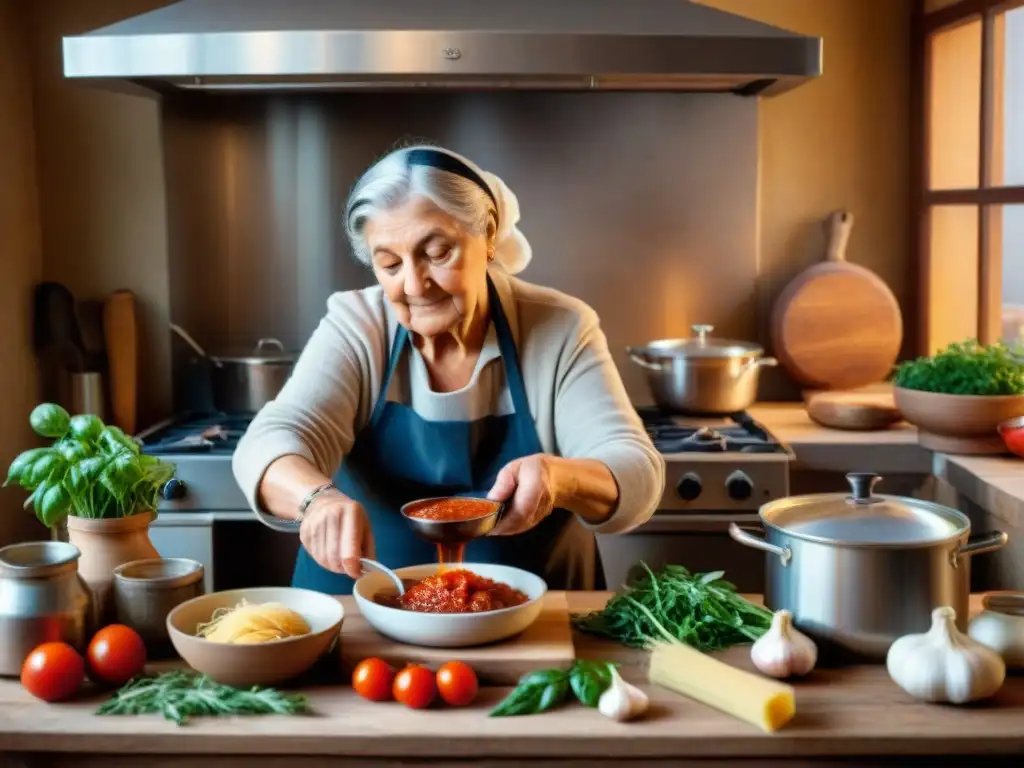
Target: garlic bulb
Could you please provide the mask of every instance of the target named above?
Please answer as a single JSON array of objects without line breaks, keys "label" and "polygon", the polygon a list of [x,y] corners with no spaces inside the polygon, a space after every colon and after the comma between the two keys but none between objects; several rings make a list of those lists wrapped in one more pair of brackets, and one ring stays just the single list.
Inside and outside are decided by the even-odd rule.
[{"label": "garlic bulb", "polygon": [[792,615],[790,611],[782,609],[774,613],[769,630],[751,646],[751,659],[755,667],[764,674],[777,678],[807,675],[814,667],[817,660],[817,647],[813,641],[794,627],[792,623]]},{"label": "garlic bulb", "polygon": [[947,606],[932,610],[932,626],[927,633],[907,635],[896,640],[888,651],[886,665],[891,679],[911,696],[925,701],[960,704],[990,697],[998,691],[1004,682],[1006,671],[1005,664],[999,654],[963,633],[955,625],[955,611]]},{"label": "garlic bulb", "polygon": [[598,707],[599,712],[605,716],[617,721],[622,722],[632,719],[641,715],[648,709],[649,699],[645,692],[623,680],[616,669],[613,666],[610,670],[611,676],[611,683],[599,698]]}]

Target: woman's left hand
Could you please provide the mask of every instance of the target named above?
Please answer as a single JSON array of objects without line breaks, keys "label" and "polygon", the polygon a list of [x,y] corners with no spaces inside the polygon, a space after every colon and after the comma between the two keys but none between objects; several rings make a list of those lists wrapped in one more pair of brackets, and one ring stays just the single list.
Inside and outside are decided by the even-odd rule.
[{"label": "woman's left hand", "polygon": [[511,461],[500,471],[488,496],[489,499],[508,503],[505,515],[490,535],[511,535],[523,533],[535,527],[556,508],[560,493],[556,476],[556,463],[559,458],[543,454],[535,454]]}]

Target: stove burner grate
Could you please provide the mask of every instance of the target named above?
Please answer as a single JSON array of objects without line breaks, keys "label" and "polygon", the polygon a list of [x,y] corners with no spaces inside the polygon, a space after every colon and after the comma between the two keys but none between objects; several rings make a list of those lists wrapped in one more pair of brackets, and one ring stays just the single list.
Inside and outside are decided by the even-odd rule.
[{"label": "stove burner grate", "polygon": [[185,416],[142,437],[143,452],[149,454],[179,454],[188,453],[231,454],[253,418],[254,414],[237,414],[216,413]]},{"label": "stove burner grate", "polygon": [[656,448],[663,453],[783,453],[785,449],[765,428],[744,412],[729,415],[720,426],[703,426],[687,425],[684,419],[655,409],[637,409]]}]

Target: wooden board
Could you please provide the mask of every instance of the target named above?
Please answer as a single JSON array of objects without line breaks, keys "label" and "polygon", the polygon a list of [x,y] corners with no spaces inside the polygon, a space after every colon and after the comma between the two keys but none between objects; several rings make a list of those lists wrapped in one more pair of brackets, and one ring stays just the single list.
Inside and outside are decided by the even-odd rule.
[{"label": "wooden board", "polygon": [[771,320],[772,350],[790,375],[801,384],[822,389],[849,389],[883,380],[889,375],[900,351],[903,334],[902,315],[896,298],[884,281],[868,269],[844,261],[853,218],[847,211],[836,211],[828,220],[828,243],[827,260],[804,271],[785,287],[773,307]]},{"label": "wooden board", "polygon": [[878,392],[851,390],[813,393],[806,399],[807,412],[811,419],[817,423],[828,428],[858,431],[866,431],[888,429],[901,420],[901,415],[895,405],[891,387],[889,392]]},{"label": "wooden board", "polygon": [[112,419],[114,424],[130,435],[136,432],[138,372],[138,336],[135,297],[130,291],[120,290],[114,292],[106,301],[103,317],[104,334],[108,358],[109,378]]},{"label": "wooden board", "polygon": [[536,622],[518,636],[504,642],[473,648],[430,648],[406,645],[385,637],[376,632],[361,615],[353,598],[341,597],[345,610],[341,639],[341,670],[347,677],[362,658],[375,656],[399,666],[409,663],[419,663],[435,668],[450,660],[460,660],[472,665],[482,683],[493,685],[513,685],[525,674],[540,668],[569,666],[576,657],[565,594],[549,592],[545,597],[541,613]]}]

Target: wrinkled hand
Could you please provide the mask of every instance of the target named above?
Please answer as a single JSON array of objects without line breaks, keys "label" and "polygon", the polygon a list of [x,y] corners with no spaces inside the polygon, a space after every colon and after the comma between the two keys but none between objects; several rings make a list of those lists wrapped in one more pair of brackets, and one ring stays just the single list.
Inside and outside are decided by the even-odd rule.
[{"label": "wrinkled hand", "polygon": [[354,579],[361,577],[362,569],[358,559],[362,557],[374,558],[375,554],[372,532],[365,512],[360,504],[339,493],[331,491],[316,498],[307,510],[299,531],[301,543],[317,563],[328,570],[337,573],[343,573]]},{"label": "wrinkled hand", "polygon": [[505,516],[489,535],[509,535],[520,534],[533,528],[549,515],[557,505],[559,489],[556,477],[556,457],[543,454],[535,454],[512,461],[500,471],[488,496],[492,500],[508,502]]}]

